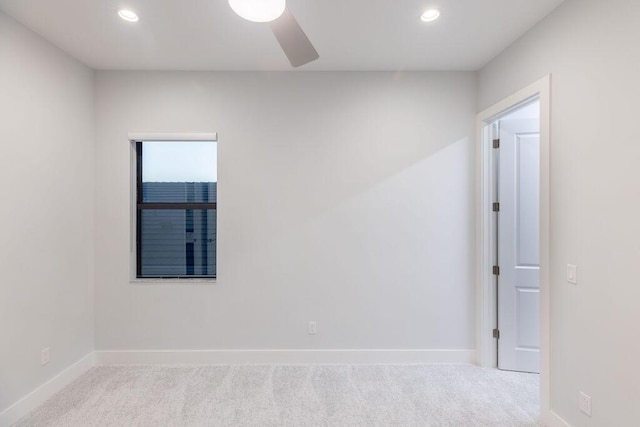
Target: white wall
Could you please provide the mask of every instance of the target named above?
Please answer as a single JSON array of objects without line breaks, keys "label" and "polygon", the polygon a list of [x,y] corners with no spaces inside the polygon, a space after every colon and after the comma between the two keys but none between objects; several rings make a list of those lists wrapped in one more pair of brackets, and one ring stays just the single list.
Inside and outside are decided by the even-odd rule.
[{"label": "white wall", "polygon": [[[0,11],[0,180],[2,236],[0,240],[0,370],[0,412],[93,350],[93,304],[92,300],[93,274],[93,72],[49,44]],[[51,362],[43,367],[39,366],[42,347],[51,347]]]},{"label": "white wall", "polygon": [[[640,372],[637,368],[640,352],[638,329],[640,321],[640,146],[638,139],[640,84],[640,2],[627,0],[569,0],[479,73],[479,109],[483,109],[548,73],[552,73],[551,196],[551,325],[552,329],[551,380],[552,409],[573,426],[621,426],[640,425],[640,413],[636,410],[640,391]],[[579,389],[592,396],[593,418],[580,414],[578,407]],[[566,263],[578,264],[578,286],[565,282]]]},{"label": "white wall", "polygon": [[[475,73],[196,73],[174,72],[96,72],[96,350],[167,349],[474,349],[473,235],[474,171],[472,138],[476,101]],[[218,281],[213,285],[142,285],[129,283],[130,215],[130,162],[127,132],[219,131]],[[318,336],[308,336],[306,330],[308,320],[318,321]]]}]

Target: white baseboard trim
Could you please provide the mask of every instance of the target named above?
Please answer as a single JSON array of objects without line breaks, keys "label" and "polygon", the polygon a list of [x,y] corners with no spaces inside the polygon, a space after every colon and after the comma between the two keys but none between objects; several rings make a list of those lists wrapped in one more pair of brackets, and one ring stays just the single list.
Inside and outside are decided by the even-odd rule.
[{"label": "white baseboard trim", "polygon": [[95,351],[96,366],[131,365],[199,365],[232,364],[471,364],[475,363],[475,350],[148,350],[132,351],[125,350],[121,351]]},{"label": "white baseboard trim", "polygon": [[545,421],[544,419],[542,425],[549,427],[570,427],[572,426],[568,423],[562,418],[552,410],[548,410],[547,415]]},{"label": "white baseboard trim", "polygon": [[95,366],[94,352],[91,352],[46,382],[0,413],[0,426],[10,426],[16,422],[50,398],[56,393],[71,383],[94,366]]}]

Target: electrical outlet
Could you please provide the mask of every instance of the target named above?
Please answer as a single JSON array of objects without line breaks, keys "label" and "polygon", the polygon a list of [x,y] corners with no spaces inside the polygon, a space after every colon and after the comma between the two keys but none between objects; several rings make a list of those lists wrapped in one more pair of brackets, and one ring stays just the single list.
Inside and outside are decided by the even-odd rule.
[{"label": "electrical outlet", "polygon": [[43,366],[49,363],[50,359],[50,348],[48,347],[41,350],[41,365]]},{"label": "electrical outlet", "polygon": [[577,284],[577,267],[574,265],[568,264],[567,267],[567,280],[568,282],[573,284]]},{"label": "electrical outlet", "polygon": [[310,321],[308,324],[308,334],[311,335],[315,335],[317,332],[317,325],[315,321]]},{"label": "electrical outlet", "polygon": [[580,410],[584,413],[589,416],[591,416],[591,397],[586,394],[582,392],[580,392],[579,397],[579,402]]}]

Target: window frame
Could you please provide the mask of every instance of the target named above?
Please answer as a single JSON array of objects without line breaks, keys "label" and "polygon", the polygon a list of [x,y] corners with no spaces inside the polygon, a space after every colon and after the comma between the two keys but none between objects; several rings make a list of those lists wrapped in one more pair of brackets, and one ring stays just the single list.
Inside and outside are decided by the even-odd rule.
[{"label": "window frame", "polygon": [[[129,138],[131,153],[131,206],[130,279],[130,283],[143,284],[161,283],[166,284],[197,284],[216,283],[218,274],[217,261],[216,257],[216,276],[189,276],[141,277],[141,266],[139,262],[141,249],[140,241],[141,237],[141,230],[138,226],[141,219],[141,214],[144,209],[215,209],[218,215],[217,204],[218,198],[216,194],[216,202],[188,202],[182,203],[160,202],[146,202],[141,201],[142,193],[142,143],[146,141],[197,142],[218,142],[217,133],[129,133]],[[216,240],[216,253],[217,255],[217,238]]]}]

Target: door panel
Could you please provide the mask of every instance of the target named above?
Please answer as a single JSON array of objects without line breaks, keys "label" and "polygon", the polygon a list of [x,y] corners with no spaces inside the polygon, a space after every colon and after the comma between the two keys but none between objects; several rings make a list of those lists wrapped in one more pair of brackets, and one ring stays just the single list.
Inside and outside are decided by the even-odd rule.
[{"label": "door panel", "polygon": [[498,344],[498,365],[500,369],[530,372],[539,372],[539,193],[540,184],[539,167],[540,162],[539,155],[540,142],[539,133],[539,121],[527,119],[502,119],[500,123],[500,138],[498,199],[500,203],[500,210],[498,214],[498,262],[500,266],[500,274],[498,278],[498,326],[500,333]]},{"label": "door panel", "polygon": [[530,288],[517,288],[516,311],[518,318],[516,321],[517,328],[516,335],[516,348],[523,349],[535,350],[539,348],[539,325],[530,320],[537,320],[539,311],[539,290]]},{"label": "door panel", "polygon": [[[516,153],[516,195],[517,199],[515,208],[516,218],[516,262],[519,267],[539,267],[539,137],[539,133],[518,133],[515,135]],[[505,132],[510,135],[508,128]]]}]

